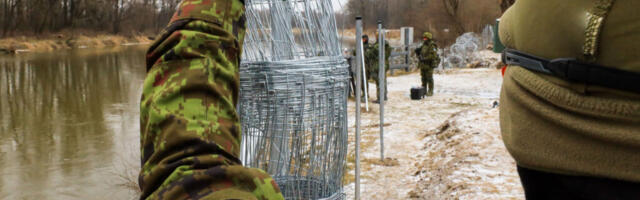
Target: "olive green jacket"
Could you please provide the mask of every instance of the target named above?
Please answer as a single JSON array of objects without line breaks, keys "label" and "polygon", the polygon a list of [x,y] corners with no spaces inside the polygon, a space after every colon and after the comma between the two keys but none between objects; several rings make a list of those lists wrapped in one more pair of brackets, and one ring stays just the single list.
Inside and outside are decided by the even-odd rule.
[{"label": "olive green jacket", "polygon": [[[640,182],[640,94],[633,93],[586,84],[569,82],[553,77],[528,71],[520,67],[509,66],[505,74],[501,96],[500,118],[502,135],[506,146],[519,165],[538,170],[573,175],[593,176]],[[640,0],[618,0],[609,7],[609,0],[518,0],[502,17],[500,25],[500,37],[505,46],[549,59],[567,57],[574,57],[586,62],[593,61],[597,64],[640,73]]]}]

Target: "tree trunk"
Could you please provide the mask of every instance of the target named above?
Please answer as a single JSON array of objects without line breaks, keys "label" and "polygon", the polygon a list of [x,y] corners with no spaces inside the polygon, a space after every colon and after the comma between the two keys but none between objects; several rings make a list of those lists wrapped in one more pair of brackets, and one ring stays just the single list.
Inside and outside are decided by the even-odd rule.
[{"label": "tree trunk", "polygon": [[442,0],[447,14],[448,14],[450,18],[454,24],[457,30],[456,30],[458,34],[461,34],[465,32],[465,28],[464,27],[458,18],[457,12],[459,7],[459,0]]},{"label": "tree trunk", "polygon": [[119,33],[120,29],[120,1],[122,0],[113,0],[115,1],[114,5],[113,22],[113,34],[115,34]]},{"label": "tree trunk", "polygon": [[504,13],[509,7],[515,3],[515,0],[500,0],[500,5],[502,13]]}]

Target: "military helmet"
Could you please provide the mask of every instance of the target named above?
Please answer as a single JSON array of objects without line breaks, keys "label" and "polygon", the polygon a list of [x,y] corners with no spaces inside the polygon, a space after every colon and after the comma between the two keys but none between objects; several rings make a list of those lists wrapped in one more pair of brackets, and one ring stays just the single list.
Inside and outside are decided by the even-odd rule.
[{"label": "military helmet", "polygon": [[433,35],[429,32],[424,32],[423,34],[423,38],[425,38],[432,39]]},{"label": "military helmet", "polygon": [[368,45],[369,43],[369,39],[368,34],[367,36],[366,34],[362,36],[362,40],[363,44],[364,44]]}]

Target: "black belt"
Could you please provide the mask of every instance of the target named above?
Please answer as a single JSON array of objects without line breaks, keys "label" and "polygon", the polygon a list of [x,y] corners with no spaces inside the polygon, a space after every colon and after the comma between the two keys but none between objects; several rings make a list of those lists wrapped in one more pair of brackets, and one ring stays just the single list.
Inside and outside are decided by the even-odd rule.
[{"label": "black belt", "polygon": [[511,49],[505,49],[502,55],[502,62],[508,65],[513,65],[520,66],[531,71],[538,72],[558,77],[568,81],[595,85],[633,92],[640,93],[640,74],[635,72],[625,71],[593,64],[583,63],[573,58],[563,58],[548,60],[531,55],[526,53]]}]

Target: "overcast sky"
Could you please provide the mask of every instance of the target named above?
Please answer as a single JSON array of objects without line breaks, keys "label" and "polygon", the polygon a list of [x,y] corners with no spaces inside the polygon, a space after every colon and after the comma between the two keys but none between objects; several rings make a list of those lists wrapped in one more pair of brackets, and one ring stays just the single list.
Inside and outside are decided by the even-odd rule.
[{"label": "overcast sky", "polygon": [[346,4],[348,0],[330,0],[333,1],[334,11],[339,12],[341,12],[343,8],[342,7],[346,6]]}]

